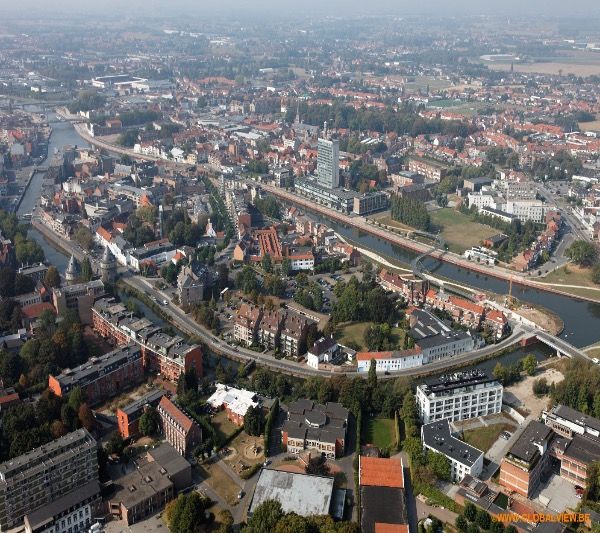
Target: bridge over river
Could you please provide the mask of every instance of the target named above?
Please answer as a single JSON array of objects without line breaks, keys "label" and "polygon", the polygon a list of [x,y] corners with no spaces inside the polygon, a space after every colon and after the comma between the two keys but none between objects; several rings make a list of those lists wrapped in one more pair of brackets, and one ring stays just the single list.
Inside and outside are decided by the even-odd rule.
[{"label": "bridge over river", "polygon": [[[539,328],[522,325],[523,332],[531,334],[530,338],[534,337],[539,341],[554,349],[559,356],[566,356],[570,358],[580,358],[591,362],[592,358],[587,355],[583,350],[572,345],[566,341]],[[443,254],[446,250],[446,243],[440,235],[430,233],[422,231],[415,231],[414,233],[432,240],[434,243],[430,249],[424,252],[412,260],[411,265],[414,276],[423,279],[427,279],[443,287],[444,285],[444,280],[434,277],[426,268],[424,264],[425,259],[432,254],[439,252]],[[468,291],[457,290],[456,286],[452,286],[452,292],[466,293]]]}]

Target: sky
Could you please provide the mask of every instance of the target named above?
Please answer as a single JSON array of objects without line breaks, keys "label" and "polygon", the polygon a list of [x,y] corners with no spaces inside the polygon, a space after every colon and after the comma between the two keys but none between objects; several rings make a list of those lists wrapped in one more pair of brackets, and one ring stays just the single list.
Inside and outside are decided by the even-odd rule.
[{"label": "sky", "polygon": [[600,1],[596,0],[126,0],[0,0],[0,12],[18,12],[22,14],[28,11],[39,12],[51,10],[54,14],[63,11],[80,13],[86,11],[90,13],[105,12],[117,12],[133,14],[176,15],[188,13],[238,13],[243,12],[257,14],[275,12],[281,14],[320,14],[333,15],[393,13],[398,14],[413,14],[426,13],[448,15],[465,15],[498,14],[513,16],[540,14],[554,16],[587,16],[600,14]]}]

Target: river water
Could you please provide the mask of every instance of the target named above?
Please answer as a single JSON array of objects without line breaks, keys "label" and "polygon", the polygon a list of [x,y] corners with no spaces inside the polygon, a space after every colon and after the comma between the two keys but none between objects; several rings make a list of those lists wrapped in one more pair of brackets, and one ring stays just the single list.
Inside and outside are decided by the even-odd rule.
[{"label": "river water", "polygon": [[[555,294],[513,284],[512,294],[521,301],[543,306],[561,317],[565,325],[562,337],[573,345],[580,347],[592,344],[600,340],[600,304],[583,301],[572,297]],[[312,217],[326,224],[344,237],[357,243],[362,247],[372,250],[393,262],[409,264],[416,254],[363,231],[345,225],[313,212]],[[427,268],[439,275],[459,283],[501,294],[508,294],[508,282],[480,274],[429,258],[425,261]],[[90,146],[81,139],[69,122],[55,122],[49,144],[49,161],[53,155],[55,149],[62,150],[64,145]],[[42,246],[48,261],[56,266],[61,271],[65,271],[68,260],[64,253],[54,247],[35,229],[30,229],[30,236]],[[43,182],[43,173],[37,173],[33,178],[19,209],[19,214],[30,213],[38,200]],[[49,114],[49,120],[54,121],[56,116]]]},{"label": "river water", "polygon": [[[547,292],[519,285],[513,283],[512,294],[521,301],[543,306],[560,316],[564,322],[565,327],[561,337],[577,347],[587,346],[600,340],[600,304],[579,300],[575,298]],[[408,265],[417,254],[373,235],[333,220],[316,213],[311,213],[311,217],[326,224],[342,236],[363,247],[374,251],[392,262]],[[473,287],[487,290],[500,294],[508,294],[508,282],[464,269],[451,264],[441,262],[428,257],[425,261],[426,268],[436,275]]]},{"label": "river water", "polygon": [[[85,147],[89,147],[88,143],[81,139],[71,124],[67,122],[58,122],[55,114],[48,114],[48,121],[52,122],[52,133],[49,140],[48,153],[48,158],[41,166],[49,165],[57,149],[61,152],[66,145]],[[42,234],[32,227],[29,231],[28,236],[40,244],[44,251],[47,262],[54,265],[59,271],[64,272],[67,266],[68,258],[63,252],[55,247],[48,241],[44,238]],[[39,199],[45,174],[37,171],[34,175],[18,209],[17,214],[21,215],[27,213],[32,213],[35,206]]]}]

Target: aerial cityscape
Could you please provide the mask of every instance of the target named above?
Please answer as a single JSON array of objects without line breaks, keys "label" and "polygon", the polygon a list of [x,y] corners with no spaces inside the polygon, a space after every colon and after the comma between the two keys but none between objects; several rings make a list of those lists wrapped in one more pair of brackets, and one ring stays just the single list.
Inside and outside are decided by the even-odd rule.
[{"label": "aerial cityscape", "polygon": [[600,5],[592,0],[505,2],[417,0],[328,1],[224,0],[215,6],[189,0],[25,1],[0,7],[0,532],[27,533],[215,532],[222,533],[600,533]]}]

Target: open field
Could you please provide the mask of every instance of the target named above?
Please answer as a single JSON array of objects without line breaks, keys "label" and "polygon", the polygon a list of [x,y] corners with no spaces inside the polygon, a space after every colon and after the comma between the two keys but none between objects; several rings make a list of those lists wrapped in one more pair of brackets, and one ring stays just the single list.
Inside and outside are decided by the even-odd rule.
[{"label": "open field", "polygon": [[587,130],[600,130],[600,116],[596,114],[596,120],[588,122],[581,122],[579,123],[580,129],[584,131]]},{"label": "open field", "polygon": [[218,493],[221,497],[231,505],[235,505],[238,501],[237,496],[240,490],[238,486],[225,472],[217,463],[211,464],[206,463],[199,468],[200,473],[213,490]]},{"label": "open field", "polygon": [[394,420],[387,418],[370,418],[367,423],[364,434],[365,443],[371,444],[382,450],[384,450],[395,444],[395,439]]},{"label": "open field", "polygon": [[[578,76],[584,76],[600,75],[600,63],[596,64],[590,63],[572,63],[568,61],[564,62],[560,61],[551,61],[553,62],[514,63],[514,71],[520,73],[535,73],[553,75],[558,75],[562,72],[564,76],[571,74]],[[489,69],[497,71],[510,71],[511,67],[511,63],[493,63],[488,65]]]},{"label": "open field", "polygon": [[405,85],[406,90],[412,91],[421,90],[425,90],[429,86],[429,90],[436,90],[443,89],[447,88],[451,86],[451,82],[447,80],[437,78],[429,76],[417,76],[413,78],[415,79],[410,78]]},{"label": "open field", "polygon": [[471,247],[480,245],[482,240],[499,232],[492,227],[471,221],[468,216],[449,208],[444,208],[430,212],[431,221],[434,227],[441,230],[441,234],[448,245],[450,251],[460,254]]},{"label": "open field", "polygon": [[527,376],[519,382],[515,384],[505,388],[503,401],[519,410],[525,409],[536,418],[541,415],[542,411],[547,408],[549,400],[548,396],[539,398],[535,396],[532,389],[533,383],[536,379],[545,378],[549,385],[560,382],[564,379],[564,375],[558,369],[550,367],[545,367],[542,369],[538,370],[534,376]]},{"label": "open field", "polygon": [[464,431],[464,440],[469,444],[485,452],[487,452],[496,441],[503,431],[508,431],[513,432],[516,426],[514,424],[508,423],[503,423],[486,426],[471,430]]},{"label": "open field", "polygon": [[600,288],[600,285],[594,284],[591,278],[592,269],[588,268],[583,268],[573,264],[569,264],[554,271],[545,276],[541,281],[546,283],[572,285],[577,285],[589,287]]},{"label": "open field", "polygon": [[231,422],[227,419],[227,414],[225,410],[221,410],[211,419],[211,423],[215,429],[218,435],[224,440],[233,434],[238,429],[236,425]]},{"label": "open field", "polygon": [[411,231],[415,229],[392,219],[388,210],[386,212],[371,216],[370,219],[380,223],[381,224],[389,226],[393,228],[398,228],[398,229]]},{"label": "open field", "polygon": [[[360,350],[367,351],[368,347],[365,345],[364,338],[365,331],[375,323],[372,322],[356,322],[352,323],[348,323],[340,327],[336,336],[338,342],[343,345],[348,346],[348,343],[354,344],[360,347]],[[392,333],[396,346],[400,345],[401,346],[404,340],[404,330],[397,328],[392,328]]]}]

